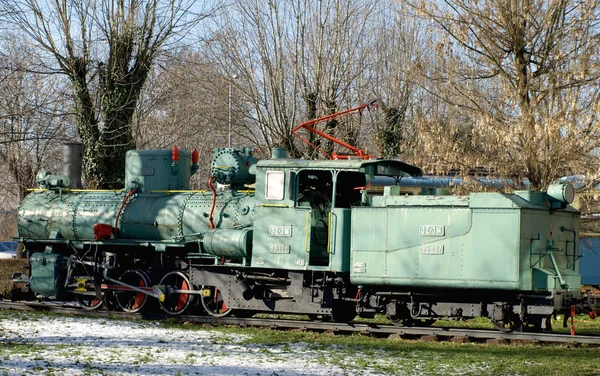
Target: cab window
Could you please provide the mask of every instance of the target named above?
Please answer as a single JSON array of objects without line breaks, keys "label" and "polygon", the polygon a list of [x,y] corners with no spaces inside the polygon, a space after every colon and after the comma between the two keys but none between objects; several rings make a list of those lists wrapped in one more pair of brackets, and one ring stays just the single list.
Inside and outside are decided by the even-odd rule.
[{"label": "cab window", "polygon": [[298,185],[297,200],[298,206],[313,207],[319,206],[328,207],[331,205],[332,195],[332,175],[330,171],[316,170],[303,170],[298,175]]},{"label": "cab window", "polygon": [[284,196],[284,191],[285,175],[283,171],[266,171],[266,179],[265,198],[268,200],[283,200]]},{"label": "cab window", "polygon": [[335,207],[340,208],[350,208],[351,206],[360,205],[361,195],[360,189],[364,189],[366,182],[365,173],[349,171],[342,171],[337,175],[336,190],[336,196]]}]

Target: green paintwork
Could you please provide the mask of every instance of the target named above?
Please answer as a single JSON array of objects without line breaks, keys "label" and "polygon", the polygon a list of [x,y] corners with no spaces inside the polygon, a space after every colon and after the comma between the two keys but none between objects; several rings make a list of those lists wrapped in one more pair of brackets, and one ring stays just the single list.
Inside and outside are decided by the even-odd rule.
[{"label": "green paintwork", "polygon": [[[46,191],[29,194],[19,207],[19,236],[31,239],[42,239],[50,237],[50,231],[57,231],[62,238],[72,240],[93,240],[93,225],[99,223],[115,225],[117,214],[125,198],[125,192],[63,192]],[[181,192],[176,194],[162,193],[138,193],[128,200],[119,219],[118,227],[121,238],[143,240],[169,240],[206,232],[210,227],[208,219],[212,202],[212,192]],[[224,191],[218,193],[214,213],[215,226],[222,228],[252,225],[254,199],[246,193]]]},{"label": "green paintwork", "polygon": [[172,152],[168,150],[154,151],[156,150],[131,150],[126,153],[125,190],[135,189],[139,192],[148,192],[156,190],[180,190],[189,189],[189,181],[193,170],[191,164],[191,152],[183,150],[179,151],[180,158],[178,163],[172,162]]},{"label": "green paintwork", "polygon": [[252,266],[267,268],[277,268],[301,270],[308,269],[310,251],[308,239],[310,239],[310,226],[307,233],[306,223],[310,217],[310,209],[300,209],[262,206],[255,209],[254,242],[252,257]]},{"label": "green paintwork", "polygon": [[551,211],[544,192],[520,192],[516,195],[493,193],[473,193],[469,197],[429,196],[414,197],[394,195],[394,190],[386,190],[384,196],[371,198],[371,207],[352,207],[351,281],[359,285],[391,285],[403,287],[496,289],[531,291],[561,289],[549,252],[554,257],[564,284],[573,289],[579,289],[577,262],[576,235],[579,230],[579,213],[572,209],[561,211]]},{"label": "green paintwork", "polygon": [[[360,200],[360,191],[349,185],[365,186],[365,173],[376,175],[396,174],[402,176],[409,176],[407,170],[415,174],[421,174],[421,170],[398,161],[327,160],[317,161],[285,159],[278,158],[258,162],[256,172],[256,202],[254,230],[254,242],[251,266],[261,268],[276,268],[298,270],[324,270],[347,273],[350,269],[350,249],[351,203],[358,204]],[[319,176],[318,180],[328,177],[330,186],[327,200],[316,200],[323,194],[303,193],[299,181],[302,176]],[[282,172],[284,176],[283,181],[283,195],[278,199],[268,199],[267,175],[272,172]],[[291,229],[287,236],[281,236],[276,232],[285,228]],[[337,194],[333,195],[333,189]]]},{"label": "green paintwork", "polygon": [[347,272],[350,270],[350,258],[351,226],[351,209],[339,208],[334,208],[332,211],[332,215],[330,241],[330,253],[331,251],[330,265],[332,270]]},{"label": "green paintwork", "polygon": [[66,272],[68,258],[57,254],[39,252],[31,255],[30,259],[31,277],[29,281],[31,289],[39,296],[54,299],[58,298],[64,290],[64,280]]},{"label": "green paintwork", "polygon": [[206,253],[220,257],[235,258],[244,258],[250,256],[252,249],[252,230],[248,229],[219,229],[210,230],[204,233],[202,240],[203,249]]},{"label": "green paintwork", "polygon": [[211,174],[216,177],[217,183],[237,186],[247,184],[251,184],[255,182],[255,176],[250,170],[251,166],[255,164],[257,160],[253,155],[253,149],[249,148],[216,148],[212,150],[214,156],[211,165]]},{"label": "green paintwork", "polygon": [[[387,186],[378,195],[364,188],[374,176],[402,177],[422,174],[420,169],[395,160],[327,160],[317,161],[276,158],[254,162],[250,149],[216,149],[213,169],[234,185],[256,180],[256,191],[235,190],[219,191],[214,199],[213,228],[209,220],[213,198],[212,191],[188,191],[190,174],[196,170],[190,164],[190,152],[180,151],[180,164],[172,164],[170,151],[138,151],[127,153],[127,189],[136,188],[136,192],[126,201],[127,191],[86,191],[55,189],[34,192],[26,197],[19,208],[18,235],[39,250],[32,258],[32,288],[40,296],[59,296],[66,260],[57,253],[67,253],[67,240],[78,247],[94,242],[93,226],[99,223],[117,226],[118,239],[105,239],[96,243],[120,249],[132,246],[159,251],[174,247],[194,260],[216,265],[231,263],[243,267],[274,270],[307,270],[349,273],[352,284],[361,286],[376,285],[402,290],[417,288],[444,289],[492,289],[542,292],[568,288],[579,289],[578,256],[579,212],[542,192],[518,191],[514,194],[494,193],[473,193],[468,196],[405,196],[399,186]],[[122,212],[116,225],[117,214],[122,206]],[[248,154],[238,158],[237,152]]]}]

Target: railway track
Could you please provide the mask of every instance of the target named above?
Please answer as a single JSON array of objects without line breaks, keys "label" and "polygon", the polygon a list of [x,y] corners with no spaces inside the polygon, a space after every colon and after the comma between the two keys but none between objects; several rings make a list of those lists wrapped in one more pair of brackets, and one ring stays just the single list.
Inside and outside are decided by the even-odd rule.
[{"label": "railway track", "polygon": [[173,316],[160,313],[130,313],[102,310],[91,311],[82,309],[73,305],[54,303],[26,302],[14,302],[0,301],[0,310],[35,311],[46,311],[60,314],[93,317],[159,320],[168,319],[207,325],[229,325],[233,326],[265,328],[280,330],[302,330],[343,334],[357,333],[381,337],[409,339],[420,339],[426,341],[483,342],[498,344],[520,344],[527,343],[587,345],[600,346],[600,336],[590,335],[573,335],[554,333],[500,332],[495,330],[479,329],[431,327],[398,327],[390,324],[362,323],[353,322],[347,323],[339,323],[266,318],[247,318],[227,317],[217,318],[210,316],[187,315]]}]

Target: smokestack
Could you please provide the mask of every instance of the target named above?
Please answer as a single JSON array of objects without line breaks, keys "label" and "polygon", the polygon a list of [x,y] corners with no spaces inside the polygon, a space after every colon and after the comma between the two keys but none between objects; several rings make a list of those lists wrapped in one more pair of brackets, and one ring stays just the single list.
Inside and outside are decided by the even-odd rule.
[{"label": "smokestack", "polygon": [[283,158],[287,158],[287,150],[284,148],[279,148],[276,147],[272,148],[272,153],[271,158],[276,159]]},{"label": "smokestack", "polygon": [[70,178],[70,182],[69,189],[82,189],[81,175],[82,177],[82,167],[83,145],[80,143],[65,143],[63,146],[63,174]]}]

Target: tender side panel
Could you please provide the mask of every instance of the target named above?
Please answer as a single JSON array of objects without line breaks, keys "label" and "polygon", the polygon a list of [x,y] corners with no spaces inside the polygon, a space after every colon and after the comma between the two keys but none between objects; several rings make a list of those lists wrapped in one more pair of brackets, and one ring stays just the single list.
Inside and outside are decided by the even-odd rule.
[{"label": "tender side panel", "polygon": [[515,290],[519,289],[520,273],[520,258],[519,235],[520,209],[473,209],[473,224],[471,232],[466,239],[466,245],[464,253],[465,271],[463,275],[465,286],[474,288]]},{"label": "tender side panel", "polygon": [[[388,212],[386,208],[352,207],[351,234],[351,253],[350,266],[351,280],[353,284],[383,284],[384,280],[389,281],[386,277],[388,273],[387,268],[388,240]],[[401,269],[396,271],[397,275],[406,275],[410,270],[414,270],[416,266],[414,258],[404,257]],[[403,280],[403,284],[409,284],[411,280]]]},{"label": "tender side panel", "polygon": [[516,289],[519,281],[518,210],[473,211],[466,207],[451,208],[421,207],[396,207],[380,208],[358,207],[352,209],[351,274],[352,283],[361,285],[386,284],[401,287],[507,289]]}]

